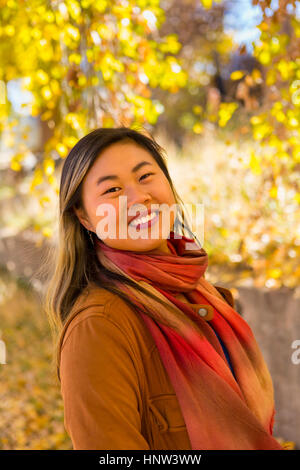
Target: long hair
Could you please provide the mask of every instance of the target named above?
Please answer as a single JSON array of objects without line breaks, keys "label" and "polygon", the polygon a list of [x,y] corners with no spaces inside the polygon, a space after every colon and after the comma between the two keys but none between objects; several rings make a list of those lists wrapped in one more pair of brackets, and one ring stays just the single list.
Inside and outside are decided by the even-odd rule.
[{"label": "long hair", "polygon": [[[68,317],[75,300],[86,286],[91,282],[121,297],[129,305],[136,310],[136,306],[127,294],[117,287],[121,283],[126,284],[146,295],[170,309],[170,302],[165,302],[162,297],[154,294],[152,289],[145,288],[135,281],[115,271],[108,269],[99,261],[86,229],[80,222],[73,209],[83,207],[82,198],[82,183],[86,175],[101,151],[113,143],[130,139],[149,151],[165,175],[173,192],[177,207],[181,208],[176,217],[175,222],[181,231],[187,230],[191,237],[199,242],[185,222],[183,202],[175,189],[167,168],[164,155],[164,150],[154,139],[151,134],[149,136],[140,131],[125,127],[116,128],[100,128],[93,131],[79,140],[69,153],[64,162],[61,175],[59,197],[58,241],[55,247],[49,252],[47,263],[52,265],[47,267],[48,275],[44,304],[55,342],[57,348],[60,332]],[[177,315],[179,310],[175,308]]]}]

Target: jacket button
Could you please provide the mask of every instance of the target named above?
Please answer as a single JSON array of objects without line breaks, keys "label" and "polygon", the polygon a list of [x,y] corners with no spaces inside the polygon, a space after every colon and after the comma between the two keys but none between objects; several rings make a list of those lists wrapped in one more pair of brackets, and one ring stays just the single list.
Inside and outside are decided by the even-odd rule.
[{"label": "jacket button", "polygon": [[203,317],[207,315],[207,309],[205,308],[201,308],[198,310],[198,314]]}]

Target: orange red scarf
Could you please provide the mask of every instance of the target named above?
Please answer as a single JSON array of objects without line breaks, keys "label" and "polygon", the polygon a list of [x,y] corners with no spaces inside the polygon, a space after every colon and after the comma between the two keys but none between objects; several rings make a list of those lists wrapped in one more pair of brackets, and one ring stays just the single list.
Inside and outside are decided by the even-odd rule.
[{"label": "orange red scarf", "polygon": [[[184,236],[176,239],[172,230],[167,241],[171,253],[151,254],[113,249],[97,238],[95,244],[97,256],[102,264],[109,269],[118,272],[136,281],[179,309],[197,325],[201,333],[180,319],[180,334],[170,327],[156,321],[147,314],[148,309],[157,310],[167,319],[172,320],[172,313],[166,308],[132,288],[122,284],[117,286],[129,294],[139,308],[140,313],[153,337],[178,399],[186,425],[192,448],[196,450],[284,450],[278,441],[272,436],[275,412],[273,386],[269,371],[251,329],[244,319],[228,304],[212,284],[205,280],[204,276],[208,263],[207,253],[192,240]],[[213,317],[209,322],[198,315],[190,306],[175,298],[176,293],[184,293],[191,304],[210,304],[213,309]],[[233,375],[215,332],[216,331],[227,348],[234,371]],[[194,250],[186,249],[186,243],[194,243]]]}]

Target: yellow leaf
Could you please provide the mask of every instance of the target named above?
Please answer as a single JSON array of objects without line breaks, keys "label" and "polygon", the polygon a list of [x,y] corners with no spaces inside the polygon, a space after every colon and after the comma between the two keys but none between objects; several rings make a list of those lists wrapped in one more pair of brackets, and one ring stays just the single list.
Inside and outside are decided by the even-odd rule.
[{"label": "yellow leaf", "polygon": [[297,127],[299,126],[299,122],[298,119],[297,119],[294,117],[290,117],[288,121],[289,125],[292,127]]},{"label": "yellow leaf", "polygon": [[290,73],[292,72],[293,66],[291,62],[287,62],[286,60],[281,59],[277,65],[277,69],[278,69],[281,75],[283,80],[288,80],[289,76],[290,78]]},{"label": "yellow leaf", "polygon": [[203,107],[200,105],[195,105],[193,108],[193,110],[195,114],[199,114],[203,111]]},{"label": "yellow leaf", "polygon": [[43,173],[41,169],[40,168],[36,168],[34,174],[31,184],[30,190],[32,191],[34,188],[43,182]]},{"label": "yellow leaf", "polygon": [[78,65],[79,65],[81,61],[81,57],[80,54],[76,53],[73,53],[69,55],[69,61],[70,63],[74,63]]},{"label": "yellow leaf", "polygon": [[285,450],[294,450],[295,448],[295,442],[293,441],[284,441],[282,445],[283,446]]},{"label": "yellow leaf", "polygon": [[262,117],[260,116],[252,116],[250,119],[251,124],[256,125],[260,124],[262,121]]},{"label": "yellow leaf", "polygon": [[79,30],[75,27],[70,25],[66,28],[66,30],[68,34],[72,39],[76,41],[79,40],[80,36]]},{"label": "yellow leaf", "polygon": [[5,25],[4,32],[7,36],[12,36],[10,37],[14,36],[15,32],[15,27],[12,25],[7,25],[6,27]]},{"label": "yellow leaf", "polygon": [[47,237],[51,237],[53,233],[53,230],[49,227],[44,227],[42,230],[43,235]]},{"label": "yellow leaf", "polygon": [[42,96],[43,96],[45,100],[50,100],[52,97],[52,93],[50,88],[48,87],[50,86],[44,86],[41,90]]},{"label": "yellow leaf", "polygon": [[75,146],[78,141],[78,138],[77,138],[73,136],[67,136],[63,138],[63,143],[69,148],[73,147],[74,146]]},{"label": "yellow leaf", "polygon": [[295,200],[299,205],[300,203],[300,193],[298,193],[292,197],[294,198],[292,199],[296,199]]},{"label": "yellow leaf", "polygon": [[251,74],[254,81],[255,82],[260,83],[262,79],[261,77],[261,73],[259,69],[254,68],[252,71],[252,74]]},{"label": "yellow leaf", "polygon": [[63,144],[59,143],[56,145],[56,149],[60,156],[64,158],[67,154],[68,152],[68,148]]},{"label": "yellow leaf", "polygon": [[102,13],[103,12],[105,11],[108,5],[108,4],[107,0],[97,0],[90,3],[93,3],[93,7],[98,11]]},{"label": "yellow leaf", "polygon": [[65,117],[65,121],[74,129],[79,129],[80,127],[79,116],[74,113],[68,113]]},{"label": "yellow leaf", "polygon": [[286,121],[286,115],[283,113],[285,112],[279,111],[275,114],[275,116],[278,122],[282,122]]},{"label": "yellow leaf", "polygon": [[83,75],[81,75],[78,79],[78,85],[83,87],[84,86],[86,85],[87,81],[86,77]]},{"label": "yellow leaf", "polygon": [[50,175],[54,172],[55,166],[55,164],[53,160],[49,158],[46,158],[43,163],[45,174]]},{"label": "yellow leaf", "polygon": [[276,279],[280,277],[282,273],[282,270],[279,268],[273,268],[275,269],[271,269],[268,273],[268,274],[271,278]]},{"label": "yellow leaf", "polygon": [[208,9],[212,7],[212,4],[213,0],[201,0],[201,2],[204,7],[204,8]]},{"label": "yellow leaf", "polygon": [[22,167],[19,162],[15,161],[12,161],[10,166],[12,170],[16,171],[20,171],[22,168]]},{"label": "yellow leaf", "polygon": [[54,172],[53,174],[49,175],[48,177],[48,181],[50,184],[51,185],[55,188],[57,186],[56,184],[56,180]]},{"label": "yellow leaf", "polygon": [[50,198],[47,196],[42,196],[44,197],[40,198],[40,201],[41,205],[45,206],[46,204],[50,202]]},{"label": "yellow leaf", "polygon": [[105,24],[102,24],[98,26],[97,31],[101,38],[105,39],[106,40],[111,40],[114,38],[115,34],[112,28],[109,28],[109,26]]},{"label": "yellow leaf", "polygon": [[275,83],[276,79],[276,77],[277,73],[275,68],[270,68],[267,72],[266,80],[266,84],[269,86],[273,85]]},{"label": "yellow leaf", "polygon": [[270,43],[270,48],[273,54],[275,54],[279,52],[280,50],[280,42],[277,37],[273,37]]},{"label": "yellow leaf", "polygon": [[59,95],[61,93],[61,89],[58,81],[54,79],[53,78],[50,82],[50,86],[52,91],[55,95]]},{"label": "yellow leaf", "polygon": [[264,21],[257,27],[263,31],[267,31],[269,29],[269,25],[265,22]]},{"label": "yellow leaf", "polygon": [[[49,79],[48,75],[41,69],[39,69],[36,73],[36,79],[39,84],[44,85],[48,83]],[[27,81],[28,83],[28,80]]]},{"label": "yellow leaf", "polygon": [[49,120],[52,116],[52,112],[49,110],[45,112],[41,115],[41,119],[44,121],[45,121]]},{"label": "yellow leaf", "polygon": [[197,134],[201,134],[203,130],[203,125],[200,123],[195,123],[193,127],[193,131]]},{"label": "yellow leaf", "polygon": [[92,78],[91,76],[91,85],[93,86],[97,86],[99,83],[99,78],[97,76],[93,76]]},{"label": "yellow leaf", "polygon": [[270,196],[273,198],[277,198],[277,187],[275,186],[273,186],[269,191]]},{"label": "yellow leaf", "polygon": [[246,72],[239,70],[236,71],[232,72],[230,76],[231,80],[238,80],[244,76]]},{"label": "yellow leaf", "polygon": [[228,237],[229,233],[228,229],[222,228],[219,229],[221,235],[225,237],[226,238]]},{"label": "yellow leaf", "polygon": [[88,60],[88,62],[92,62],[94,59],[94,53],[92,49],[87,49],[86,52],[86,56]]},{"label": "yellow leaf", "polygon": [[238,107],[238,104],[233,102],[234,103],[221,103],[219,109],[218,113],[219,119],[219,126],[224,127],[231,117],[234,112]]},{"label": "yellow leaf", "polygon": [[31,110],[31,115],[34,117],[38,116],[40,113],[40,109],[38,105],[34,104],[33,103]]},{"label": "yellow leaf", "polygon": [[253,136],[255,140],[261,140],[263,139],[272,132],[272,128],[267,122],[256,126],[253,130]]},{"label": "yellow leaf", "polygon": [[251,151],[251,155],[250,162],[249,164],[251,169],[253,173],[257,174],[261,174],[261,168],[260,163],[258,159],[254,153],[255,152]]},{"label": "yellow leaf", "polygon": [[292,153],[293,157],[293,158],[295,161],[296,162],[300,162],[300,145],[296,145],[293,149]]},{"label": "yellow leaf", "polygon": [[271,60],[271,56],[269,52],[267,51],[263,51],[259,53],[258,60],[264,65],[265,65],[269,64]]}]

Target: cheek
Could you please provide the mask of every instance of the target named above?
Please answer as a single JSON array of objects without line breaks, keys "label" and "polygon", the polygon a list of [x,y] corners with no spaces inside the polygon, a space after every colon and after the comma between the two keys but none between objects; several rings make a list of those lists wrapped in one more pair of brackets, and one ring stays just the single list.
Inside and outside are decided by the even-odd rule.
[{"label": "cheek", "polygon": [[172,190],[170,186],[169,182],[165,176],[166,175],[162,175],[160,179],[156,180],[155,185],[154,183],[153,194],[155,191],[155,195],[156,195],[158,200],[162,203],[166,203],[169,205],[176,203]]},{"label": "cheek", "polygon": [[167,203],[170,207],[171,206],[174,204],[176,204],[176,201],[173,193],[169,185],[164,187],[163,191],[160,191],[161,197],[162,200],[163,198],[163,202]]},{"label": "cheek", "polygon": [[103,201],[97,203],[95,207],[95,211],[94,212],[96,216],[98,222],[104,219],[109,223],[114,223],[118,221],[119,217],[119,206],[118,201],[113,202],[111,201],[107,201],[103,200]]},{"label": "cheek", "polygon": [[87,213],[91,221],[91,222],[95,222],[98,217],[97,216],[97,210],[98,206],[95,201],[94,202],[92,198],[87,198],[86,205],[85,205]]},{"label": "cheek", "polygon": [[169,207],[169,209],[163,207],[163,212],[162,223],[164,227],[169,227],[170,230],[174,223],[176,216],[176,201],[173,193],[170,187],[169,183],[164,181],[161,185],[161,189],[158,190],[158,199],[161,204]]},{"label": "cheek", "polygon": [[92,192],[88,189],[88,184],[86,183],[83,188],[82,195],[82,200],[86,211],[91,221],[95,219],[96,211],[95,201],[95,197]]}]

